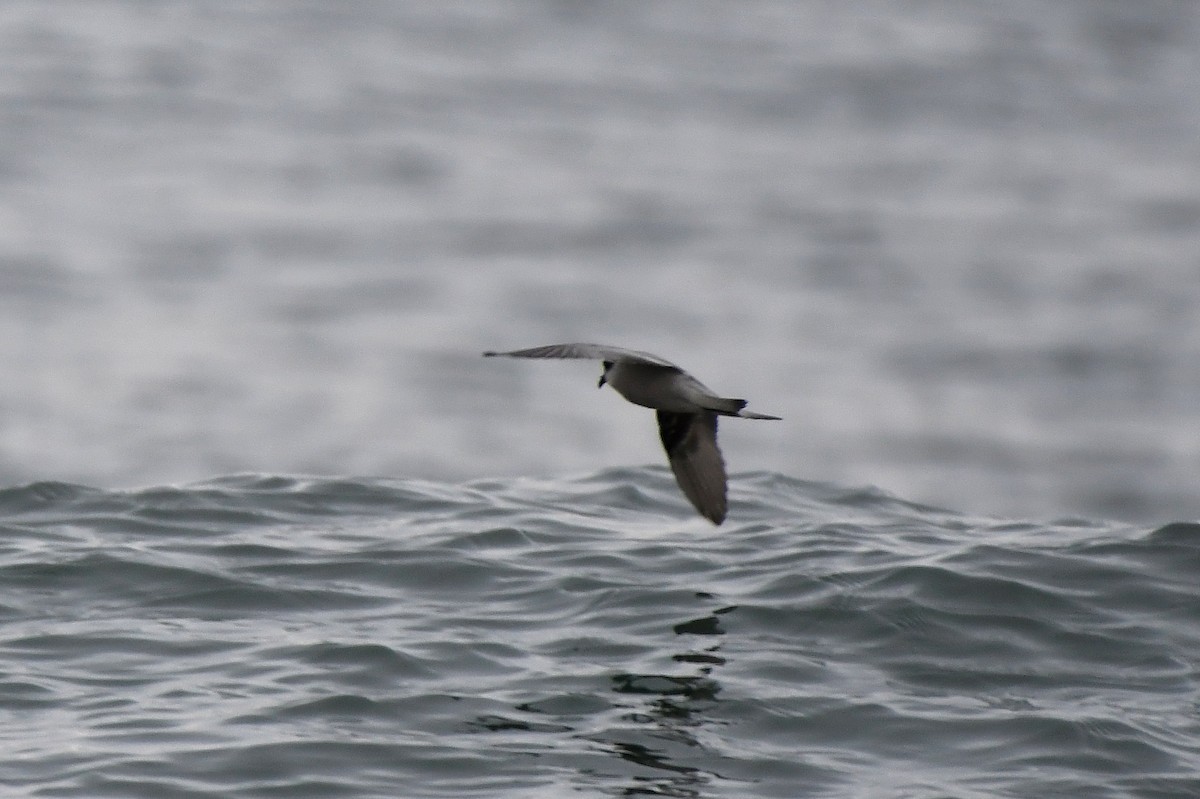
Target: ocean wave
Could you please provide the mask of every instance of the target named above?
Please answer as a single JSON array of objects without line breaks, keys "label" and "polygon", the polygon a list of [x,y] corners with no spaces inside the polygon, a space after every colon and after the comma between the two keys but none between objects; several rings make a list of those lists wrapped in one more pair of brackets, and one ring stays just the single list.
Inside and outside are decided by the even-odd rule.
[{"label": "ocean wave", "polygon": [[[662,466],[616,469],[564,479],[494,479],[462,483],[243,474],[181,486],[112,491],[54,482],[0,490],[0,579],[3,583],[0,704],[20,722],[9,725],[6,785],[31,794],[371,795],[450,796],[547,795],[563,790],[678,796],[771,796],[869,794],[1183,796],[1200,789],[1195,705],[1200,628],[1193,587],[1200,569],[1200,525],[1182,522],[1150,530],[1096,520],[1029,521],[979,518],[906,501],[873,488],[851,488],[766,473],[733,474],[730,520],[719,530],[693,516]],[[878,782],[884,772],[903,773],[894,786]]]}]

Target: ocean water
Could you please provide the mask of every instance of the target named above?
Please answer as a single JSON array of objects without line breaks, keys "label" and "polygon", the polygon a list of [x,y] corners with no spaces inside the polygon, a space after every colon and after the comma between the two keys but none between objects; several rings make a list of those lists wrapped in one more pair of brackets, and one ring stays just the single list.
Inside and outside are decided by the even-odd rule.
[{"label": "ocean water", "polygon": [[[1014,797],[1192,797],[1200,795],[1196,522],[1200,519],[1200,4],[1167,0],[1011,0],[998,4],[905,0],[558,2],[12,2],[0,4],[0,606],[0,795],[19,797]],[[650,413],[595,387],[599,364],[487,362],[481,351],[589,340],[655,352],[781,422],[722,421],[721,442],[732,478],[730,520],[718,530],[695,516],[670,480]]]},{"label": "ocean water", "polygon": [[0,8],[0,426],[0,486],[54,479],[116,489],[192,481],[241,472],[392,476],[457,481],[491,477],[551,477],[660,462],[652,419],[594,386],[598,365],[482,363],[480,351],[589,340],[651,351],[682,365],[715,389],[785,418],[785,425],[729,425],[723,442],[732,467],[851,485],[876,484],[911,500],[1019,518],[1069,515],[1158,523],[1200,517],[1200,368],[1200,6],[1186,1],[1010,0],[1001,7],[925,0],[702,3],[312,2],[148,3],[120,0],[56,4],[13,1]]},{"label": "ocean water", "polygon": [[499,797],[622,796],[717,797],[1191,797],[1200,792],[1198,693],[1200,525],[1180,523],[1151,530],[1070,519],[1029,524],[967,516],[907,502],[871,488],[852,489],[761,472],[735,475],[731,521],[719,529],[693,516],[662,467],[606,471],[564,480],[485,480],[462,484],[241,475],[185,486],[119,492],[40,482],[0,493],[2,611],[0,705],[5,718],[0,776],[6,797]]}]

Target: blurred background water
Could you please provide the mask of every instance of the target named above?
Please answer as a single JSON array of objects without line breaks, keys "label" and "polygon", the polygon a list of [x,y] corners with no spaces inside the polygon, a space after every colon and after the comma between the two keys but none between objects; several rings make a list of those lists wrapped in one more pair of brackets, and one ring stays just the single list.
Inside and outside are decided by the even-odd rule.
[{"label": "blurred background water", "polygon": [[1200,462],[1200,321],[1200,40],[1195,2],[957,2],[539,3],[125,2],[7,3],[0,10],[0,304],[0,482],[58,479],[109,487],[160,484],[240,471],[389,475],[458,480],[483,476],[554,475],[661,460],[650,415],[591,388],[594,366],[481,362],[479,351],[585,339],[650,350],[678,362],[716,389],[787,418],[783,425],[726,424],[722,438],[731,467],[882,487],[909,498],[983,512],[1163,520],[1200,516],[1194,481]]}]

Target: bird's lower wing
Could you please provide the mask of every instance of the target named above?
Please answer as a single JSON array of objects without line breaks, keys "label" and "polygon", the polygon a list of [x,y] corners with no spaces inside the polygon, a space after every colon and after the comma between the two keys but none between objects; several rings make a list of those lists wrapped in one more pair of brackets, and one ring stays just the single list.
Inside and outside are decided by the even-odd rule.
[{"label": "bird's lower wing", "polygon": [[679,413],[656,410],[661,440],[677,482],[684,494],[701,514],[718,526],[724,521],[727,511],[727,479],[723,459],[717,444],[717,414],[712,412],[690,413]]}]

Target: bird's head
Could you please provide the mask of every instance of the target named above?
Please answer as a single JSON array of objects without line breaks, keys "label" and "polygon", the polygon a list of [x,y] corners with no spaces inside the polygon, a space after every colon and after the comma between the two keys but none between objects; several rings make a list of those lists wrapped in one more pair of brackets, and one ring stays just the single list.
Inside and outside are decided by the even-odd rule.
[{"label": "bird's head", "polygon": [[602,388],[608,381],[608,375],[615,362],[606,360],[602,362],[603,368],[603,372],[598,382],[598,388]]}]

